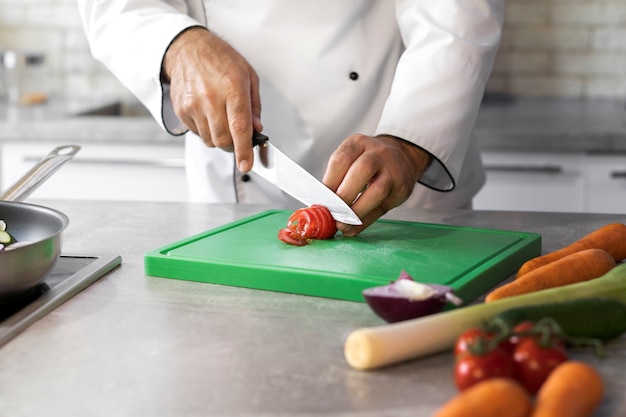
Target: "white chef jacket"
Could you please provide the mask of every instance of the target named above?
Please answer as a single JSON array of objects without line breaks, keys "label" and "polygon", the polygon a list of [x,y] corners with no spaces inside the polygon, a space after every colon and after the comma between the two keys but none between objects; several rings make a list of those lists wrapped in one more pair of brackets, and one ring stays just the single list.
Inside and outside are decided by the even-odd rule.
[{"label": "white chef jacket", "polygon": [[161,67],[165,52],[174,38],[188,27],[202,25],[226,40],[249,61],[259,76],[264,131],[273,143],[318,178],[322,178],[329,157],[343,139],[354,133],[371,135],[388,134],[408,140],[431,153],[435,160],[417,184],[411,197],[403,206],[433,209],[461,207],[468,204],[486,180],[472,131],[501,35],[505,0],[445,0],[427,1],[405,0],[327,0],[305,1],[283,0],[106,0],[77,0],[92,52],[148,109],[161,126],[174,135],[185,135],[187,176],[191,200],[212,202],[289,203],[289,198],[253,173],[244,176],[235,169],[234,154],[205,146],[174,113],[169,94],[169,85],[161,82]]}]

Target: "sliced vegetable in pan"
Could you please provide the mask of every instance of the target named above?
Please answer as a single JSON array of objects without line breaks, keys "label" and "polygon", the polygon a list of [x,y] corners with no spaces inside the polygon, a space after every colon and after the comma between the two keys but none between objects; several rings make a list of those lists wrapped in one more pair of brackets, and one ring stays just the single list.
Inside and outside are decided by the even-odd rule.
[{"label": "sliced vegetable in pan", "polygon": [[0,220],[0,251],[5,250],[8,246],[14,242],[15,242],[14,238],[11,236],[7,230],[7,226],[5,221],[1,219]]},{"label": "sliced vegetable in pan", "polygon": [[32,243],[28,241],[22,241],[18,242],[8,231],[6,222],[0,218],[0,252],[18,248],[27,244]]}]

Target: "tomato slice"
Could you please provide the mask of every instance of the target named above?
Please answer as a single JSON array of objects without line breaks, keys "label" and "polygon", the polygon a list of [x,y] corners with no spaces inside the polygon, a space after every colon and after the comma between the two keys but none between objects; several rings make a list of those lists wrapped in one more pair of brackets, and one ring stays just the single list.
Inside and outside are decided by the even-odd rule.
[{"label": "tomato slice", "polygon": [[287,224],[287,228],[297,233],[299,232],[299,221],[300,213],[297,209],[294,213],[292,213],[288,220]]},{"label": "tomato slice", "polygon": [[337,231],[336,227],[336,223],[332,215],[327,207],[320,205],[315,204],[311,206],[312,211],[316,213],[319,219],[317,235],[316,239],[326,239],[331,237],[335,235]]},{"label": "tomato slice", "polygon": [[293,230],[289,228],[284,228],[278,231],[278,238],[282,241],[289,244],[297,246],[303,246],[308,244],[308,240],[302,236],[297,233],[293,232]]},{"label": "tomato slice", "polygon": [[306,208],[296,210],[288,219],[287,227],[294,232],[299,234],[302,236],[309,236],[311,227],[312,226],[311,221],[311,217]]},{"label": "tomato slice", "polygon": [[303,215],[305,215],[309,223],[305,236],[307,236],[312,239],[317,239],[319,235],[320,227],[321,224],[324,220],[320,215],[315,207],[308,207],[303,210]]}]

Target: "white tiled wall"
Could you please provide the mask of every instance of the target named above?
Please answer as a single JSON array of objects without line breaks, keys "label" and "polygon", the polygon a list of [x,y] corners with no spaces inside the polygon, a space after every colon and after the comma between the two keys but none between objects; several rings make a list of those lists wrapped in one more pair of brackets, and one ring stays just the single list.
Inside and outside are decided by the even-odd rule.
[{"label": "white tiled wall", "polygon": [[[534,96],[603,97],[626,98],[626,0],[507,0],[505,31],[502,43],[488,87],[490,91]],[[112,77],[103,66],[92,59],[81,26],[75,0],[0,0],[0,48],[32,49],[45,51],[48,59],[48,72],[53,91],[77,94],[128,94],[125,88]]]},{"label": "white tiled wall", "polygon": [[601,97],[616,97],[622,99],[626,97],[626,0],[507,0],[504,35],[488,87],[492,91],[532,96]]}]

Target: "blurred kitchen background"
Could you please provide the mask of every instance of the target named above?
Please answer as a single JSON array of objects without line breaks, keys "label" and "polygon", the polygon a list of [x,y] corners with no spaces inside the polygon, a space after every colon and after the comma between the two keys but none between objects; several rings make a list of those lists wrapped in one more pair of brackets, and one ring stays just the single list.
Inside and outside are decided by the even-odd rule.
[{"label": "blurred kitchen background", "polygon": [[92,58],[89,49],[79,17],[76,0],[0,0],[0,50],[13,50],[31,53],[41,53],[46,57],[44,62],[46,82],[49,93],[77,95],[128,95],[127,90],[110,75],[104,67]]},{"label": "blurred kitchen background", "polygon": [[[488,170],[488,184],[475,203],[481,209],[519,209],[524,210],[625,212],[626,201],[626,2],[622,0],[507,0],[503,38],[477,124],[477,134]],[[31,89],[43,91],[45,104],[37,104],[41,96],[31,96],[31,103],[16,110],[6,105],[9,85],[0,90],[6,107],[0,114],[0,185],[3,189],[35,159],[33,148],[42,153],[60,140],[81,143],[86,160],[102,159],[99,166],[107,172],[124,172],[128,179],[108,187],[119,188],[115,192],[105,193],[106,185],[97,183],[98,175],[84,177],[76,186],[79,195],[88,198],[184,199],[181,142],[162,133],[123,86],[100,64],[92,58],[81,25],[75,0],[0,0],[0,50],[24,52],[30,58]],[[41,190],[40,196],[54,195],[64,197],[67,193],[51,181],[50,187]],[[165,183],[156,188],[144,180],[146,168],[162,171],[149,173]],[[120,159],[120,149],[140,155],[135,161]],[[82,175],[63,167],[74,179]],[[19,154],[26,159],[18,164]],[[138,178],[133,185],[128,178]]]}]

